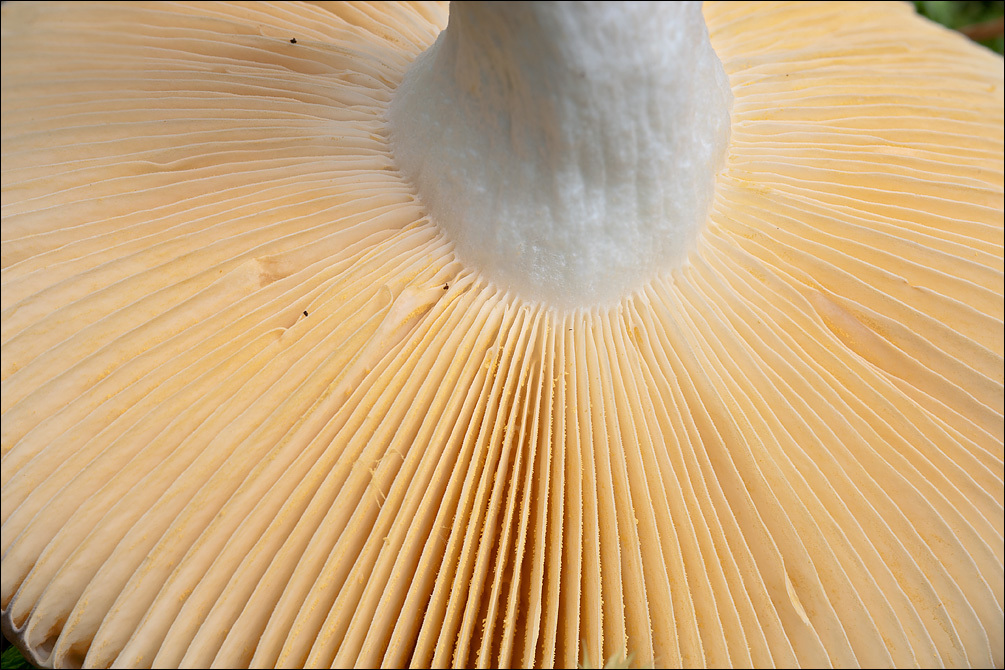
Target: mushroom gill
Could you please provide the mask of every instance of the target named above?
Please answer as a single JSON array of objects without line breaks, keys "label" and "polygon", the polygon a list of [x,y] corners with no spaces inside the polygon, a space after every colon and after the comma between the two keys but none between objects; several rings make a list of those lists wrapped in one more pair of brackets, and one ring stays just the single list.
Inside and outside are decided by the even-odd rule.
[{"label": "mushroom gill", "polygon": [[33,662],[45,666],[573,666],[616,658],[655,666],[1003,666],[1003,59],[914,15],[906,3],[708,3],[703,15],[732,92],[729,141],[707,213],[685,263],[650,278],[609,306],[559,306],[493,279],[468,263],[396,164],[386,115],[405,72],[447,24],[447,5],[398,3],[66,3],[5,3],[2,8],[2,404],[2,628]]}]

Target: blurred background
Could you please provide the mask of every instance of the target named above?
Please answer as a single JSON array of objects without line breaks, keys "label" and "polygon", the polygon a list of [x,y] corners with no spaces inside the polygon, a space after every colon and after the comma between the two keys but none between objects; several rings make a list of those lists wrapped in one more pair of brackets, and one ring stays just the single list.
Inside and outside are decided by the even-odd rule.
[{"label": "blurred background", "polygon": [[913,2],[918,13],[949,28],[958,30],[977,42],[995,51],[999,54],[1003,54],[1003,34],[1005,34],[1005,25],[1002,18],[1005,13],[1005,1],[964,1],[933,0]]}]

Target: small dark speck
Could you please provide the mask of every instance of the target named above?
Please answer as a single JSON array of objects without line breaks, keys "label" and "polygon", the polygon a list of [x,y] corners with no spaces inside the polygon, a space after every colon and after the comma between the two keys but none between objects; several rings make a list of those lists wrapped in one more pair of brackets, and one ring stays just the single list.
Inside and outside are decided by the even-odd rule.
[{"label": "small dark speck", "polygon": [[293,44],[297,44],[297,42],[296,38],[292,38],[291,40],[290,38],[290,43]]},{"label": "small dark speck", "polygon": [[448,290],[449,288],[449,284],[447,283],[445,283],[443,287],[443,290]]},{"label": "small dark speck", "polygon": [[305,317],[308,316],[308,312],[305,310],[303,313],[303,314]]}]

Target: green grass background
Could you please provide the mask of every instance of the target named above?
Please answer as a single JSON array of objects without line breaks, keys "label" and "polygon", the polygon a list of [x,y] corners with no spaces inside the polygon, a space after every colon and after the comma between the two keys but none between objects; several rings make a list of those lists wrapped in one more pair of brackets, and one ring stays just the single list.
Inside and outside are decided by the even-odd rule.
[{"label": "green grass background", "polygon": [[[914,2],[917,12],[949,28],[958,29],[993,21],[1002,17],[1005,12],[1005,1],[998,0],[992,1],[977,1],[930,0]],[[1000,33],[988,39],[980,40],[979,43],[991,49],[999,54],[1003,54],[1004,36]]]}]

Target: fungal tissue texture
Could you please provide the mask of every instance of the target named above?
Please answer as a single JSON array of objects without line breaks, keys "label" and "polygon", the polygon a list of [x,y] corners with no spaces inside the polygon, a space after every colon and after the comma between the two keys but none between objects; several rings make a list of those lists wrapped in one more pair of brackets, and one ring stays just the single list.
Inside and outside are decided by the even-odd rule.
[{"label": "fungal tissue texture", "polygon": [[[615,659],[639,667],[1002,667],[1005,662],[1005,364],[1005,158],[1005,68],[1001,57],[917,16],[909,2],[707,2],[700,11],[674,3],[581,5],[583,15],[548,6],[383,2],[87,2],[1,3],[0,208],[0,630],[38,667],[200,668],[595,667]],[[680,22],[711,40],[715,55],[676,34]],[[688,85],[677,76],[712,69]],[[728,150],[720,133],[729,104]],[[622,47],[597,45],[602,31]]]},{"label": "fungal tissue texture", "polygon": [[418,58],[407,73],[390,106],[392,145],[398,167],[414,184],[434,223],[444,229],[455,243],[459,258],[505,289],[560,309],[608,307],[659,275],[682,266],[706,219],[729,136],[730,91],[724,70],[709,41],[699,2],[539,3],[459,3],[436,43]]}]

